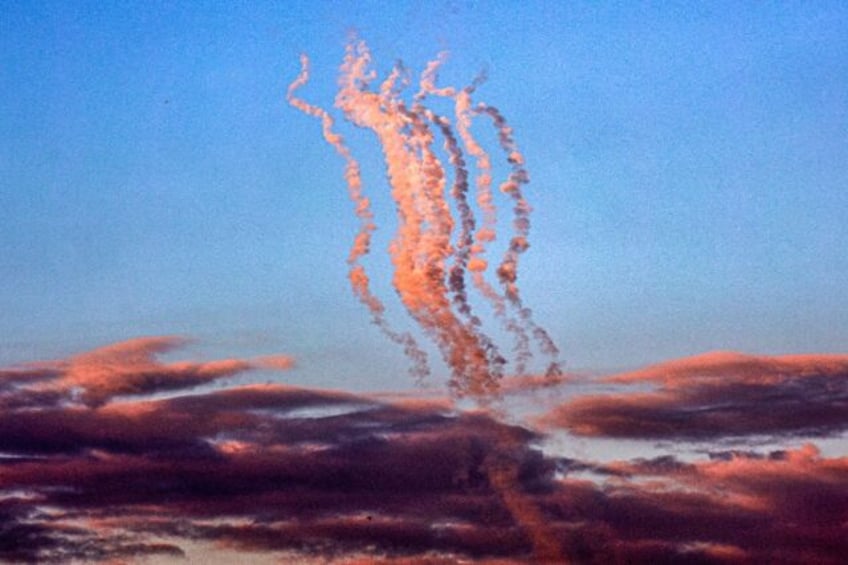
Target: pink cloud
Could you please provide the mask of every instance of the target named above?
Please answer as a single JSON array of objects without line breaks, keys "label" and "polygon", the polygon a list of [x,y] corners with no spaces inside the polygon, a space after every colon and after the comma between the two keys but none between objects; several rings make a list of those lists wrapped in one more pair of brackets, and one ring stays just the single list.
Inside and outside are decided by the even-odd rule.
[{"label": "pink cloud", "polygon": [[0,392],[14,386],[15,396],[25,391],[34,399],[39,394],[46,402],[77,401],[93,407],[102,405],[117,396],[150,394],[160,392],[185,390],[254,369],[287,370],[295,364],[291,357],[280,355],[261,357],[254,360],[230,359],[197,362],[189,361],[161,363],[156,356],[176,350],[189,340],[175,336],[157,336],[128,340],[103,347],[62,360],[32,364],[22,369],[9,369],[0,371]]},{"label": "pink cloud", "polygon": [[606,378],[606,382],[623,383],[658,382],[670,387],[679,386],[691,386],[691,382],[704,383],[720,383],[727,378],[731,378],[738,382],[769,384],[779,383],[789,378],[796,378],[824,376],[836,378],[843,377],[848,373],[848,355],[830,354],[812,354],[769,356],[758,356],[726,351],[716,351],[690,357],[663,362],[643,369],[611,376]]}]

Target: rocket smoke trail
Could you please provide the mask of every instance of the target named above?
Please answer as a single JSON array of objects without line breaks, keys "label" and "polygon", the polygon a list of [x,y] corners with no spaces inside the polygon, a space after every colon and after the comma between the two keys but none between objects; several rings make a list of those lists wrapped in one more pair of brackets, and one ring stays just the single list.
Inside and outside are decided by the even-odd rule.
[{"label": "rocket smoke trail", "polygon": [[[450,386],[457,396],[469,395],[480,400],[497,394],[507,361],[486,332],[480,317],[473,311],[469,295],[468,278],[515,338],[515,371],[523,373],[531,357],[529,335],[533,336],[540,351],[551,358],[548,373],[559,373],[558,350],[544,329],[537,325],[520,298],[518,283],[519,257],[528,246],[531,207],[521,191],[529,176],[506,121],[495,107],[472,103],[472,95],[486,77],[480,76],[463,89],[436,87],[436,73],[446,58],[444,53],[427,65],[420,78],[418,91],[407,104],[402,95],[409,81],[407,72],[398,63],[383,81],[372,88],[377,74],[370,68],[371,54],[363,41],[354,39],[347,45],[334,106],[355,126],[375,132],[382,149],[392,198],[397,211],[398,227],[388,249],[393,268],[392,283],[401,303],[426,336],[432,340],[451,372]],[[403,345],[414,366],[413,373],[422,378],[428,372],[426,357],[411,335],[394,332],[386,323],[384,303],[372,293],[362,259],[368,254],[375,225],[369,201],[363,194],[359,165],[339,134],[334,132],[331,114],[294,96],[294,92],[308,81],[307,58],[302,57],[303,70],[289,88],[288,101],[298,109],[321,120],[325,138],[345,160],[345,177],[360,225],[348,259],[350,266],[349,278],[355,295],[370,310],[373,321],[394,341]],[[493,166],[488,153],[470,132],[473,119],[488,115],[497,130],[499,143],[513,169],[499,188],[512,199],[513,221],[509,245],[494,274],[502,292],[487,281],[486,247],[497,238],[497,211],[492,186]],[[428,95],[452,99],[455,123],[424,105]],[[470,175],[466,155],[474,162],[476,173],[474,199],[470,198]]]},{"label": "rocket smoke trail", "polygon": [[501,376],[506,360],[500,354],[496,346],[488,336],[482,332],[482,323],[479,317],[474,314],[468,299],[465,280],[465,273],[469,262],[475,224],[474,217],[467,199],[468,183],[468,174],[460,148],[447,119],[429,110],[424,110],[426,117],[439,128],[443,136],[445,149],[449,155],[449,160],[454,168],[454,182],[451,193],[456,201],[456,206],[461,218],[461,230],[457,240],[454,261],[448,276],[449,285],[458,311],[466,318],[486,350],[491,364],[497,374]]},{"label": "rocket smoke trail", "polygon": [[384,315],[385,308],[381,301],[370,291],[370,279],[360,262],[361,258],[369,253],[372,235],[376,227],[368,198],[363,195],[361,174],[359,165],[344,142],[342,136],[333,131],[334,119],[324,110],[295,97],[294,92],[309,80],[309,62],[306,55],[301,55],[301,72],[288,88],[287,99],[290,104],[305,113],[321,119],[324,138],[345,160],[345,177],[350,197],[355,203],[355,214],[361,223],[348,258],[350,282],[355,295],[368,309],[372,316],[372,320],[390,340],[401,345],[412,364],[411,373],[418,381],[423,379],[430,373],[426,356],[410,334],[394,332],[389,326]]},{"label": "rocket smoke trail", "polygon": [[479,398],[497,390],[498,381],[489,364],[485,347],[470,328],[458,319],[450,306],[445,278],[445,262],[453,253],[450,238],[454,222],[444,195],[444,169],[432,149],[432,134],[424,121],[408,110],[392,86],[397,72],[393,72],[378,94],[367,89],[371,76],[366,71],[370,54],[362,41],[348,45],[336,104],[344,113],[346,118],[358,126],[373,130],[381,141],[391,187],[391,193],[398,209],[399,225],[397,234],[390,246],[390,255],[395,268],[393,282],[398,295],[409,313],[435,342],[448,366],[452,369],[451,387],[460,395],[470,394]]},{"label": "rocket smoke trail", "polygon": [[421,102],[428,94],[452,97],[455,93],[453,88],[436,89],[435,84],[436,72],[446,58],[446,52],[441,52],[437,59],[428,63],[421,76],[419,92],[414,97],[413,111],[424,117],[440,131],[444,140],[444,148],[448,155],[448,160],[454,171],[454,181],[451,190],[460,219],[460,231],[455,242],[454,259],[448,275],[448,282],[457,310],[467,321],[475,335],[482,343],[487,353],[492,372],[499,378],[507,361],[500,354],[496,345],[482,330],[482,321],[472,311],[466,288],[466,275],[474,241],[475,219],[468,200],[469,174],[462,150],[447,118],[423,106]]},{"label": "rocket smoke trail", "polygon": [[521,187],[529,182],[529,176],[524,166],[524,157],[519,151],[512,135],[512,130],[501,113],[493,106],[478,103],[477,111],[490,116],[497,130],[500,144],[507,155],[507,160],[513,168],[508,178],[498,189],[512,197],[514,204],[513,235],[503,259],[497,269],[497,276],[504,287],[507,299],[516,307],[522,319],[531,329],[539,344],[540,348],[551,360],[547,371],[548,375],[554,376],[562,374],[558,361],[559,350],[545,330],[533,322],[531,310],[523,306],[516,283],[519,257],[529,246],[528,238],[529,232],[531,207],[524,197]]},{"label": "rocket smoke trail", "polygon": [[[524,326],[507,313],[504,298],[484,279],[484,272],[488,265],[484,257],[487,243],[493,241],[496,236],[497,211],[494,205],[491,187],[492,181],[492,167],[489,155],[476,140],[471,132],[472,119],[480,110],[471,108],[471,95],[486,79],[485,73],[479,74],[469,85],[458,91],[452,87],[436,88],[435,83],[437,70],[445,61],[447,53],[441,52],[437,59],[428,63],[421,77],[419,92],[416,96],[416,100],[421,100],[427,93],[454,99],[455,110],[457,121],[457,129],[470,155],[475,157],[478,171],[476,200],[483,214],[483,227],[474,234],[470,249],[470,254],[464,265],[470,270],[474,285],[493,307],[496,315],[515,339],[515,373],[524,374],[528,363],[532,356],[530,350],[530,341]],[[522,319],[531,329],[535,329],[529,310],[518,308]],[[548,370],[549,374],[559,372],[558,363],[554,360]],[[513,305],[517,306],[517,300],[512,300]],[[462,179],[467,181],[467,176]]]}]

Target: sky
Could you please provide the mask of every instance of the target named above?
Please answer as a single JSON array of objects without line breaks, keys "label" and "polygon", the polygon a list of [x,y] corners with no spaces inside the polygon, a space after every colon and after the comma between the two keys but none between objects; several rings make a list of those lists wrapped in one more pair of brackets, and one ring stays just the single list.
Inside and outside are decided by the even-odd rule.
[{"label": "sky", "polygon": [[[430,2],[82,3],[3,3],[0,12],[0,305],[0,559],[14,561],[151,562],[375,562],[399,563],[486,562],[839,562],[848,515],[848,358],[843,340],[848,333],[848,229],[848,9],[841,3]],[[478,198],[486,156],[491,159],[492,208]],[[400,69],[395,90],[377,95],[392,69]],[[375,76],[366,90],[367,73],[351,63],[369,58]],[[464,296],[448,272],[458,264],[464,277]],[[371,244],[349,260],[365,231]],[[463,217],[474,227],[462,244]]]}]

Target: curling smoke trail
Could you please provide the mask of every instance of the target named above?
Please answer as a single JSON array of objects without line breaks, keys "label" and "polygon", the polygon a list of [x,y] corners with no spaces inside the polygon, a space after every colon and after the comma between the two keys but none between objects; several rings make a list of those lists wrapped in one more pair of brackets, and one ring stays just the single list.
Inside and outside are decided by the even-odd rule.
[{"label": "curling smoke trail", "polygon": [[348,276],[353,290],[359,301],[367,307],[371,314],[372,320],[390,340],[401,345],[412,363],[411,372],[417,380],[423,380],[429,373],[426,355],[409,333],[397,333],[391,329],[384,316],[385,306],[370,290],[370,280],[360,261],[370,250],[372,235],[376,227],[368,198],[363,195],[361,174],[359,165],[344,142],[342,136],[333,131],[334,120],[329,113],[296,97],[294,93],[309,80],[309,61],[307,55],[302,55],[300,60],[301,64],[301,72],[290,85],[287,92],[287,101],[296,108],[309,115],[321,119],[323,137],[345,160],[345,176],[350,198],[355,202],[355,214],[361,223],[347,261],[350,267]]},{"label": "curling smoke trail", "polygon": [[[488,155],[470,134],[470,102],[467,98],[485,77],[480,76],[456,98],[458,128],[470,153],[476,157],[481,174],[478,180],[477,203],[487,215],[484,229],[474,235],[475,220],[467,199],[468,187],[468,173],[461,149],[447,119],[423,108],[420,101],[429,93],[452,97],[456,92],[450,88],[435,89],[435,73],[446,57],[442,52],[437,59],[429,63],[422,74],[419,93],[415,97],[414,109],[440,129],[449,161],[454,166],[454,183],[452,192],[461,221],[461,230],[457,238],[454,263],[449,276],[450,285],[457,308],[475,329],[480,328],[480,320],[472,313],[465,288],[465,272],[473,259],[480,268],[474,271],[475,285],[493,304],[498,315],[517,339],[516,371],[521,374],[530,357],[528,337],[523,328],[511,317],[506,314],[503,300],[483,278],[485,245],[494,238],[496,215],[492,202],[491,187],[491,166]],[[499,438],[499,444],[483,465],[491,487],[497,492],[516,521],[527,533],[533,546],[534,560],[540,563],[564,563],[562,548],[555,535],[547,525],[543,514],[531,498],[522,492],[519,479],[520,465],[512,455],[519,442],[505,430]],[[505,284],[507,298],[518,310],[523,321],[530,326],[541,343],[542,350],[555,358],[546,374],[559,374],[556,358],[558,351],[543,329],[534,325],[529,310],[521,306],[516,279],[519,254],[527,248],[530,208],[520,191],[520,184],[528,180],[521,156],[511,138],[511,132],[500,114],[493,114],[502,147],[508,151],[508,161],[515,166],[507,181],[501,187],[501,192],[508,192],[515,200],[515,235],[498,271],[500,281]],[[488,337],[480,331],[479,335],[499,367],[505,362]]]},{"label": "curling smoke trail", "polygon": [[513,198],[513,235],[503,259],[497,269],[497,276],[505,289],[506,297],[517,310],[522,320],[531,330],[541,349],[551,360],[547,370],[548,376],[558,376],[562,373],[559,363],[559,350],[545,330],[533,321],[531,310],[522,304],[517,283],[519,256],[529,248],[529,237],[531,207],[524,197],[521,186],[529,182],[529,176],[524,166],[524,156],[520,153],[512,135],[512,130],[501,113],[494,106],[479,104],[476,111],[490,116],[497,131],[500,144],[507,156],[507,160],[512,169],[506,181],[500,185],[499,190]]},{"label": "curling smoke trail", "polygon": [[371,56],[364,42],[357,41],[347,47],[336,105],[354,125],[375,131],[382,145],[390,183],[399,218],[397,234],[390,246],[390,255],[395,268],[393,282],[398,295],[409,313],[435,342],[452,373],[451,386],[458,395],[470,395],[480,398],[497,390],[497,375],[489,363],[485,346],[470,328],[459,320],[451,308],[445,278],[445,262],[454,253],[450,241],[453,225],[450,208],[444,197],[444,170],[432,148],[433,137],[427,123],[404,105],[393,85],[400,72],[394,71],[376,94],[368,89],[372,75],[366,71]]},{"label": "curling smoke trail", "polygon": [[[529,334],[533,335],[541,351],[551,358],[548,373],[559,373],[558,350],[544,329],[533,321],[531,311],[523,305],[518,288],[518,259],[527,247],[531,209],[521,190],[529,179],[511,131],[502,115],[493,106],[473,105],[471,96],[485,78],[481,75],[463,89],[436,87],[436,73],[445,59],[444,52],[426,66],[410,105],[401,96],[410,79],[400,63],[373,89],[376,74],[370,67],[371,55],[363,40],[352,40],[346,48],[335,105],[353,125],[374,131],[381,145],[398,221],[397,231],[388,248],[393,267],[392,284],[406,310],[438,348],[451,372],[451,387],[458,396],[471,395],[479,400],[496,393],[507,362],[485,331],[481,319],[473,312],[466,282],[470,277],[476,290],[493,306],[495,315],[515,337],[515,371],[523,373],[531,357]],[[293,96],[308,79],[307,58],[302,58],[303,70],[289,88],[288,101],[299,110],[321,119],[324,137],[346,161],[345,176],[360,224],[349,258],[351,284],[358,299],[369,308],[374,322],[394,341],[402,344],[415,365],[413,372],[420,377],[427,372],[426,357],[411,335],[394,332],[387,326],[384,304],[371,292],[369,279],[361,260],[369,251],[375,224],[368,199],[363,194],[359,166],[340,136],[333,131],[333,121],[328,112]],[[486,248],[497,236],[497,212],[492,186],[493,166],[488,153],[471,133],[472,120],[484,114],[492,119],[512,170],[500,189],[513,200],[512,234],[506,251],[495,273],[503,294],[487,281]],[[455,123],[423,105],[428,94],[453,99]],[[474,201],[481,218],[477,221],[469,198],[470,184],[466,153],[474,162],[477,172]],[[514,318],[507,309],[517,312]]]},{"label": "curling smoke trail", "polygon": [[506,359],[502,357],[493,341],[483,332],[481,319],[473,313],[466,289],[466,276],[474,242],[475,218],[468,200],[469,182],[469,174],[462,150],[447,118],[423,106],[421,102],[428,94],[452,98],[456,93],[451,87],[439,89],[435,88],[436,72],[446,58],[446,52],[441,52],[437,59],[428,63],[421,76],[419,92],[414,97],[413,111],[424,117],[440,131],[444,141],[444,148],[454,172],[454,180],[451,190],[451,195],[455,201],[461,228],[456,240],[453,263],[448,274],[448,284],[458,311],[467,321],[476,338],[480,340],[487,354],[493,373],[498,377],[502,376]]},{"label": "curling smoke trail", "polygon": [[[494,205],[492,190],[492,168],[490,156],[477,141],[471,132],[472,119],[478,112],[471,107],[471,95],[486,79],[485,73],[481,73],[467,86],[458,92],[451,87],[435,88],[436,72],[446,59],[446,55],[443,51],[436,60],[430,62],[422,74],[419,92],[415,99],[419,99],[428,93],[440,96],[453,98],[457,124],[457,130],[469,154],[475,158],[478,171],[476,201],[483,213],[483,227],[473,235],[473,240],[470,244],[470,254],[465,264],[471,272],[474,285],[493,307],[496,315],[515,339],[515,372],[520,375],[525,373],[527,364],[532,357],[530,350],[530,341],[524,326],[507,313],[504,298],[486,280],[484,275],[489,263],[485,260],[486,245],[496,238],[497,211]],[[527,316],[521,316],[525,323],[533,321]],[[465,187],[467,193],[467,181]]]},{"label": "curling smoke trail", "polygon": [[439,128],[444,139],[445,150],[449,153],[449,160],[454,168],[454,182],[451,193],[455,200],[461,220],[461,230],[457,240],[454,262],[448,276],[449,285],[458,311],[465,317],[477,337],[482,343],[487,352],[489,362],[498,376],[502,375],[506,360],[502,357],[493,341],[483,332],[481,319],[473,313],[466,289],[465,275],[469,261],[475,225],[474,217],[467,199],[468,185],[468,174],[460,148],[447,119],[428,110],[424,110],[426,117]]}]

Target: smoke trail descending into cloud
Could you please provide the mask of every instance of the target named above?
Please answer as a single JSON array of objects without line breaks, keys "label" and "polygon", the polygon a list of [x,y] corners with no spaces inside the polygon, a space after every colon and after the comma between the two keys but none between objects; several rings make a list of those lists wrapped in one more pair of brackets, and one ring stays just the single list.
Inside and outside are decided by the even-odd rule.
[{"label": "smoke trail descending into cloud", "polygon": [[[477,338],[482,342],[487,352],[491,366],[495,368],[495,373],[501,375],[506,362],[492,340],[482,331],[480,318],[473,313],[466,289],[466,273],[471,256],[471,247],[473,243],[473,234],[475,227],[475,220],[467,199],[468,185],[468,173],[461,149],[447,119],[427,109],[422,109],[426,116],[441,132],[444,139],[444,146],[449,155],[449,160],[454,169],[454,182],[451,192],[461,219],[461,230],[455,245],[454,260],[448,276],[448,282],[458,311],[466,318],[473,329]],[[517,372],[524,372],[522,367]]]},{"label": "smoke trail descending into cloud", "polygon": [[[492,182],[492,166],[490,157],[471,132],[472,119],[475,115],[472,108],[471,95],[486,79],[485,74],[479,74],[470,84],[458,91],[451,89],[434,89],[434,79],[422,83],[422,88],[427,87],[435,94],[453,96],[457,124],[457,130],[469,154],[474,157],[478,171],[476,183],[476,202],[482,213],[482,227],[474,233],[468,265],[475,286],[493,307],[497,317],[503,322],[507,329],[514,337],[516,342],[515,349],[516,353],[515,366],[516,373],[523,374],[531,357],[528,337],[524,327],[513,318],[507,314],[505,300],[485,278],[484,274],[489,264],[485,259],[486,245],[496,239],[497,213],[491,188]],[[434,75],[438,67],[428,68]]]},{"label": "smoke trail descending into cloud", "polygon": [[[348,44],[341,70],[335,105],[351,124],[373,131],[380,142],[399,224],[388,251],[394,268],[392,284],[404,308],[436,346],[451,371],[450,384],[455,394],[483,400],[496,394],[507,362],[473,310],[466,282],[468,278],[515,338],[514,372],[524,373],[531,358],[530,335],[535,338],[540,351],[551,358],[548,373],[559,373],[558,350],[544,329],[537,325],[518,295],[518,257],[528,246],[530,206],[520,188],[529,181],[524,162],[503,116],[492,106],[473,104],[472,95],[485,79],[483,74],[463,89],[436,86],[437,72],[447,56],[444,52],[428,64],[419,78],[419,90],[408,103],[402,96],[410,77],[399,62],[381,83],[372,86],[378,75],[371,68],[371,54],[364,41],[353,39]],[[295,97],[294,92],[308,81],[307,57],[302,56],[302,71],[288,89],[288,101],[296,108],[321,120],[324,137],[346,161],[345,177],[360,225],[349,257],[351,283],[355,294],[370,311],[374,321],[393,341],[403,344],[414,365],[413,372],[420,377],[427,373],[427,359],[411,335],[396,333],[387,326],[384,303],[370,291],[370,280],[361,261],[369,252],[375,223],[369,200],[363,195],[360,168],[341,136],[333,131],[334,122],[328,111]],[[513,225],[508,248],[494,275],[504,291],[499,291],[487,279],[486,247],[498,237],[496,198],[492,190],[493,166],[489,154],[471,133],[472,120],[486,114],[493,120],[512,169],[501,188],[513,201]],[[454,121],[424,105],[428,95],[453,99]],[[472,157],[477,172],[474,202],[469,199],[469,168],[464,155]]]}]

